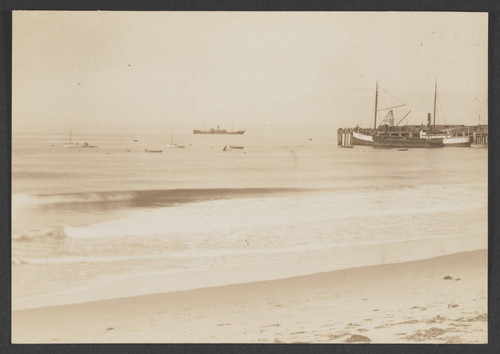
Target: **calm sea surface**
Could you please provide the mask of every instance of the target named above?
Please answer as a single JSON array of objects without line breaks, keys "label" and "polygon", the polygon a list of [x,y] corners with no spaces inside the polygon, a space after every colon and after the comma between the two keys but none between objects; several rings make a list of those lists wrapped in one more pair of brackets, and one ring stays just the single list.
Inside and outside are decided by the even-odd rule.
[{"label": "calm sea surface", "polygon": [[[468,148],[412,149],[406,151],[374,149],[370,147],[340,148],[336,145],[336,131],[265,134],[254,134],[250,131],[242,136],[176,134],[175,143],[186,145],[186,149],[167,149],[165,144],[170,142],[170,134],[100,136],[89,141],[97,149],[72,149],[63,147],[66,136],[13,136],[12,167],[12,300],[92,286],[102,280],[115,276],[218,269],[224,267],[273,265],[282,262],[307,262],[353,246],[365,246],[434,239],[467,239],[487,241],[487,150]],[[245,146],[242,150],[222,151],[225,145]],[[144,149],[164,149],[162,154],[145,153]]]}]

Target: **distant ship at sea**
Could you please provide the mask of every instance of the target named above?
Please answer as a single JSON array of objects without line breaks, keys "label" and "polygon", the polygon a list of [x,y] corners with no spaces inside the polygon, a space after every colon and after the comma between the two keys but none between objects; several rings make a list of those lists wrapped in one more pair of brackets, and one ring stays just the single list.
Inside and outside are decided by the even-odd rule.
[{"label": "distant ship at sea", "polygon": [[207,131],[205,130],[193,130],[193,134],[236,134],[241,135],[245,133],[245,130],[233,131],[227,131],[224,129],[220,129],[218,125],[216,129],[211,128],[211,129]]}]

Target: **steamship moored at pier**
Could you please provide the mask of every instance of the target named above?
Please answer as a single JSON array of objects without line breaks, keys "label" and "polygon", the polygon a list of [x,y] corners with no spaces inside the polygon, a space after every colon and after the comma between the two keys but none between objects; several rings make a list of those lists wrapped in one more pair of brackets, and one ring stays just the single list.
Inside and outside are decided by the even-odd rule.
[{"label": "steamship moored at pier", "polygon": [[[393,147],[397,148],[416,147],[461,147],[478,146],[487,147],[488,135],[487,125],[468,126],[462,125],[436,125],[436,109],[437,85],[435,85],[434,104],[434,118],[432,122],[431,117],[431,113],[428,113],[426,125],[398,125],[408,116],[409,112],[395,125],[394,118],[393,108],[405,106],[403,104],[393,107],[378,109],[378,95],[379,87],[377,82],[376,88],[375,97],[374,128],[370,129],[362,128],[358,126],[354,128],[344,128],[338,129],[338,145],[344,145],[348,142],[353,145],[360,145],[389,148]],[[389,110],[381,124],[377,126],[377,111]]]}]

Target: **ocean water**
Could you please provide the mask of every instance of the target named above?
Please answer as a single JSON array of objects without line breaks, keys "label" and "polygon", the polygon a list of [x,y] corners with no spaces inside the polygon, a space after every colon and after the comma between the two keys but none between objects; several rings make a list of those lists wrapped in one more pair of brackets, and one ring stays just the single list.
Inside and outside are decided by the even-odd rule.
[{"label": "ocean water", "polygon": [[[13,137],[12,166],[12,296],[14,304],[24,299],[85,289],[91,293],[93,288],[110,280],[157,274],[186,274],[202,270],[207,277],[219,275],[221,269],[247,269],[251,280],[266,279],[266,273],[286,264],[286,276],[303,273],[302,265],[328,260],[330,265],[317,269],[339,268],[364,264],[362,255],[385,246],[410,243],[420,257],[473,248],[485,248],[487,243],[487,150],[467,148],[384,150],[358,146],[350,150],[336,146],[336,131],[294,131],[249,133],[242,136],[175,134],[175,142],[187,146],[183,149],[164,148],[170,139],[169,133],[99,135],[89,141],[96,149],[64,149],[65,136],[20,135]],[[225,145],[242,145],[244,150],[222,151]],[[164,149],[162,154],[146,154],[143,149]],[[237,282],[245,282],[247,271],[239,273]],[[391,260],[384,256],[377,263]],[[251,269],[259,269],[262,273],[251,273]],[[168,289],[177,289],[174,281]]]}]

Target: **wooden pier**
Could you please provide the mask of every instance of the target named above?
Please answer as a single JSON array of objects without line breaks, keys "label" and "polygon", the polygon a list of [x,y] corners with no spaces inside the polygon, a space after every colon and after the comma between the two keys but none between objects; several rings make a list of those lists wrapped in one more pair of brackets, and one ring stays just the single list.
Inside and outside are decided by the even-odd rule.
[{"label": "wooden pier", "polygon": [[339,146],[346,147],[351,147],[353,144],[353,133],[352,129],[339,129],[337,133],[337,142]]},{"label": "wooden pier", "polygon": [[487,145],[488,143],[488,126],[486,125],[482,125],[484,126],[479,126],[479,129],[472,131],[470,135],[472,144],[481,145]]}]

